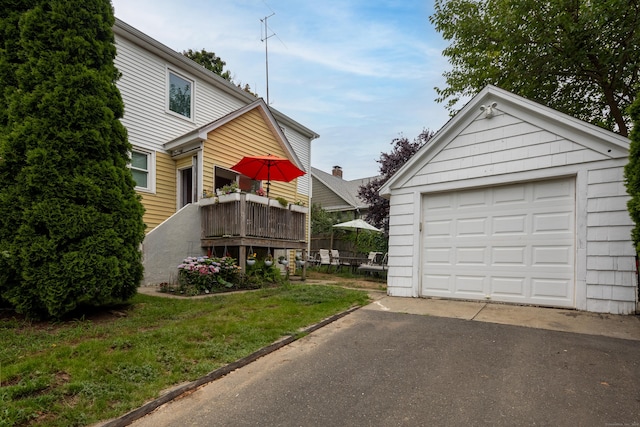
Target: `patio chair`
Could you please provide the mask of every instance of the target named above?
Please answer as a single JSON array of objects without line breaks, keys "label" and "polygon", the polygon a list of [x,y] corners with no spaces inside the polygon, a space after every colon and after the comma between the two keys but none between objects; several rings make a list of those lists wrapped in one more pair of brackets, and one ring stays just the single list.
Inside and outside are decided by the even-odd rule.
[{"label": "patio chair", "polygon": [[359,266],[357,270],[367,273],[372,273],[376,274],[386,272],[387,268],[388,254],[386,253],[381,257],[382,253],[378,252],[370,252],[369,255],[368,262]]},{"label": "patio chair", "polygon": [[336,272],[342,266],[347,266],[350,264],[348,263],[344,263],[340,261],[340,257],[339,250],[332,249],[330,252],[331,264],[332,267],[333,265],[336,269]]},{"label": "patio chair", "polygon": [[383,255],[382,252],[378,252],[372,251],[373,252],[369,252],[368,257],[367,263],[364,265],[371,265],[380,264],[382,255]]},{"label": "patio chair", "polygon": [[318,253],[318,256],[319,260],[318,264],[321,268],[324,265],[328,266],[327,267],[327,272],[331,265],[331,260],[329,250],[325,249],[320,249]]}]

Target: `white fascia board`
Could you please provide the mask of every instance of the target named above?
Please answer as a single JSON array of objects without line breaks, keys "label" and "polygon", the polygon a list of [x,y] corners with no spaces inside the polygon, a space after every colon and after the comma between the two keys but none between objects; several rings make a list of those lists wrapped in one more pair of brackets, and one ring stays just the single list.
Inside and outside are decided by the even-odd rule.
[{"label": "white fascia board", "polygon": [[489,105],[493,102],[497,103],[496,109],[530,122],[537,126],[575,142],[610,158],[622,158],[628,156],[629,143],[628,139],[615,133],[565,114],[492,85],[488,85],[467,103],[458,113],[437,132],[435,136],[381,187],[379,193],[382,197],[391,198],[391,189],[400,187],[417,172],[417,168],[424,166],[460,132],[473,122],[482,113],[479,108],[483,105]]}]

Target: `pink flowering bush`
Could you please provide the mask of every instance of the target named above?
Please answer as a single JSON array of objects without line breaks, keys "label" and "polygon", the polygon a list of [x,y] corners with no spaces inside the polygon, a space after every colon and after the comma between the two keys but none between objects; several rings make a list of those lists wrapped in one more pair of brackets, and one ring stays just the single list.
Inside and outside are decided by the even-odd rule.
[{"label": "pink flowering bush", "polygon": [[237,285],[240,269],[235,259],[230,257],[212,258],[203,256],[201,257],[186,257],[178,267],[178,292],[190,295],[194,295],[232,289]]}]

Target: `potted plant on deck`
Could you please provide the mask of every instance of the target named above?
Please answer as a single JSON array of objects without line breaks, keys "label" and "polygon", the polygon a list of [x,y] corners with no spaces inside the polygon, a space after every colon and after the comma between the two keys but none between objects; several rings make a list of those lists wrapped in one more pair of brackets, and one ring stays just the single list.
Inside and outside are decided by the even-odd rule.
[{"label": "potted plant on deck", "polygon": [[240,190],[237,183],[233,182],[230,184],[224,185],[224,186],[216,190],[217,196],[218,194],[218,199],[219,203],[224,203],[236,201],[240,201]]},{"label": "potted plant on deck", "polygon": [[224,186],[216,190],[217,194],[219,195],[230,194],[238,192],[240,192],[239,186],[236,182],[232,182],[232,183],[224,185]]},{"label": "potted plant on deck", "polygon": [[278,260],[279,264],[286,266],[287,266],[289,262],[287,258],[288,257],[283,256],[279,256]]}]

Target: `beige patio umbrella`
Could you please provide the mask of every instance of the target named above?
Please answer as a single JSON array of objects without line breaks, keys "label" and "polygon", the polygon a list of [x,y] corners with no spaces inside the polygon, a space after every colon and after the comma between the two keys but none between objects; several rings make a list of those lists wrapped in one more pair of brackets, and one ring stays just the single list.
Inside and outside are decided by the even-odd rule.
[{"label": "beige patio umbrella", "polygon": [[357,233],[361,229],[378,232],[381,232],[381,230],[371,225],[365,221],[361,219],[355,219],[353,220],[333,225],[333,227],[338,228],[343,228],[356,230]]},{"label": "beige patio umbrella", "polygon": [[360,230],[365,230],[377,232],[383,231],[373,226],[365,221],[361,219],[355,219],[353,220],[333,225],[334,228],[341,228],[355,230],[356,232],[356,237],[354,245],[354,252],[356,247],[357,249],[358,235]]}]

